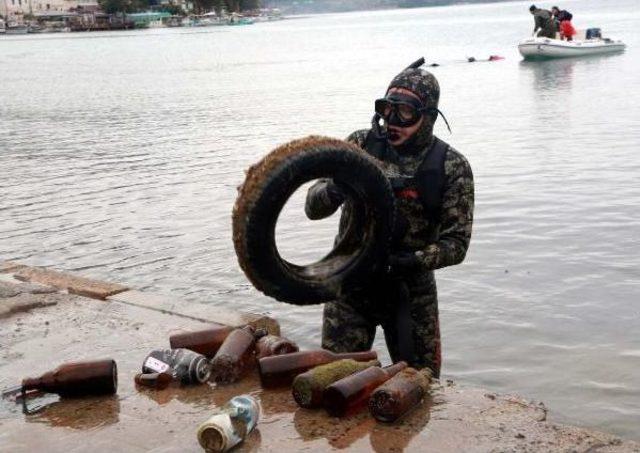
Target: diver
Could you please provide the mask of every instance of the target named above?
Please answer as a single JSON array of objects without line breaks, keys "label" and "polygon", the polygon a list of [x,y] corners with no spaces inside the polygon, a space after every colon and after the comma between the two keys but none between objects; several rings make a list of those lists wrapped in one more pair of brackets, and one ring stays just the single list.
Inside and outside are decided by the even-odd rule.
[{"label": "diver", "polygon": [[[397,75],[391,82],[384,97],[374,101],[375,112],[371,129],[354,131],[347,139],[369,153],[388,178],[395,193],[397,211],[391,248],[385,270],[357,287],[343,288],[337,300],[325,304],[323,316],[322,347],[335,352],[351,352],[371,349],[377,326],[383,327],[387,347],[394,362],[404,360],[416,368],[429,368],[439,377],[441,362],[441,347],[437,293],[433,270],[461,263],[464,259],[471,239],[474,202],[474,186],[471,168],[464,156],[449,145],[433,135],[433,127],[440,112],[438,108],[440,87],[434,75],[419,67],[425,62],[421,59]],[[305,210],[310,220],[328,217],[342,205],[339,238],[348,223],[351,210],[350,200],[341,186],[329,178],[315,183],[308,191]]]}]

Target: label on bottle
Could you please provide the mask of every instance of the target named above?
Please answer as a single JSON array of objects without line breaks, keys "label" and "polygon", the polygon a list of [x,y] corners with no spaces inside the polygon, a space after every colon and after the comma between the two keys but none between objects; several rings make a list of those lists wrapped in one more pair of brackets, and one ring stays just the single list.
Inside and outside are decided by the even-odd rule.
[{"label": "label on bottle", "polygon": [[153,357],[149,357],[145,360],[144,367],[145,367],[153,371],[158,373],[162,373],[166,371],[170,368],[169,364],[163,362]]}]

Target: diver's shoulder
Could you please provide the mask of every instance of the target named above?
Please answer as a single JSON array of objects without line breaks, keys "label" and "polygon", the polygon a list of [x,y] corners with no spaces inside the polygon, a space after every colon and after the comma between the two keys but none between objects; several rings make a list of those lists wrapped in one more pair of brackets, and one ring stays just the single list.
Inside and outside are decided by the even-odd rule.
[{"label": "diver's shoulder", "polygon": [[352,132],[346,139],[346,141],[357,145],[362,148],[366,147],[365,146],[366,140],[369,133],[371,129],[362,129]]},{"label": "diver's shoulder", "polygon": [[446,148],[445,161],[445,171],[447,174],[464,172],[465,173],[471,173],[471,166],[469,161],[462,153],[452,146],[440,138],[439,140],[443,143]]}]

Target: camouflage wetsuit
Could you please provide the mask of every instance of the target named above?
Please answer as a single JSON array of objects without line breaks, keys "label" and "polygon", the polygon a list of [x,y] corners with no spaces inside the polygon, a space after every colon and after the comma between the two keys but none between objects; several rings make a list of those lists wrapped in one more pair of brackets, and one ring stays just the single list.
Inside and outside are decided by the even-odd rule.
[{"label": "camouflage wetsuit", "polygon": [[[437,294],[433,270],[460,263],[464,259],[471,237],[474,200],[473,178],[470,166],[464,156],[447,144],[444,166],[445,175],[441,210],[436,218],[428,215],[424,207],[415,194],[396,191],[398,218],[392,253],[399,251],[419,252],[419,264],[412,268],[375,277],[363,287],[340,296],[338,300],[324,304],[322,347],[336,352],[367,350],[371,348],[377,325],[383,327],[388,348],[393,361],[405,360],[417,368],[430,367],[438,377],[441,360]],[[425,127],[417,133],[418,137],[407,147],[396,149],[388,145],[384,160],[376,160],[387,177],[413,176],[434,143],[432,132],[435,117],[426,122]],[[335,212],[342,201],[333,196],[328,188],[333,182],[323,179],[310,188],[305,209],[309,218],[323,218]],[[347,140],[364,148],[368,129],[351,133]],[[343,206],[341,225],[346,225],[350,210],[348,199]],[[397,81],[401,74],[389,86],[412,87],[411,80]],[[420,94],[420,87],[414,87],[413,92]],[[438,96],[440,90],[435,82]]]},{"label": "camouflage wetsuit", "polygon": [[554,20],[550,11],[542,9],[537,9],[532,12],[534,19],[534,28],[533,32],[534,34],[539,30],[538,37],[544,37],[554,39],[556,35],[556,25]]}]

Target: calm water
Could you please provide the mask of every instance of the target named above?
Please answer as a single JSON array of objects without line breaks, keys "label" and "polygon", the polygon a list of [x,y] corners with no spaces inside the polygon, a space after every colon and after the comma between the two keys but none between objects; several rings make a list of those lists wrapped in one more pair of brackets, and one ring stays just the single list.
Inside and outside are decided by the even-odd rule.
[{"label": "calm water", "polygon": [[[368,124],[373,104],[393,75],[420,55],[442,66],[433,69],[442,86],[441,107],[452,124],[453,136],[440,123],[436,132],[470,158],[476,177],[477,205],[474,238],[465,264],[438,272],[446,377],[503,392],[517,392],[546,402],[556,420],[595,427],[640,439],[640,182],[640,105],[636,100],[640,85],[640,11],[637,0],[611,0],[604,11],[600,1],[565,1],[577,27],[597,26],[630,45],[626,54],[530,64],[521,62],[515,44],[533,29],[527,2],[318,16],[252,26],[195,30],[171,29],[101,34],[73,34],[0,38],[0,213],[0,258],[76,271],[82,274],[224,307],[268,312],[280,319],[286,334],[306,347],[319,345],[321,307],[300,308],[272,302],[249,286],[237,264],[231,241],[230,213],[244,169],[279,143],[312,133],[341,137]],[[284,215],[278,234],[285,255],[304,262],[321,255],[331,243],[336,218],[313,224],[302,217],[298,195]],[[505,61],[465,63],[465,57],[486,58],[493,53],[507,57]],[[376,346],[385,349],[380,336]]]}]

